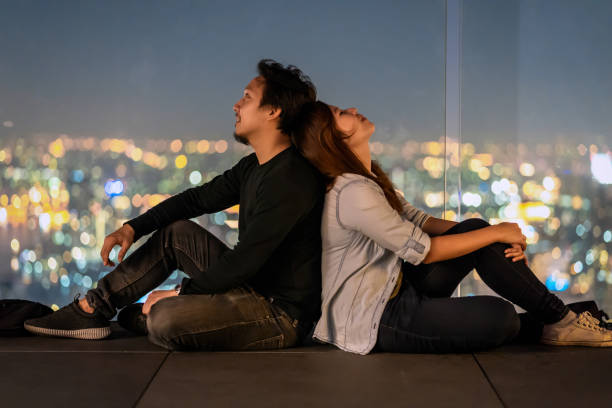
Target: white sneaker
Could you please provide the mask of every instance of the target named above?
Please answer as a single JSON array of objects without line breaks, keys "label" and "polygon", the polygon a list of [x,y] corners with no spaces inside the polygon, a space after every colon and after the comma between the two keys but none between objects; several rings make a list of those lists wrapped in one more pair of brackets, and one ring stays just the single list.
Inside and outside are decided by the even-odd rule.
[{"label": "white sneaker", "polygon": [[544,325],[542,335],[540,342],[544,344],[562,346],[579,346],[602,347],[612,347],[612,331],[600,325],[600,321],[594,317],[587,311],[583,312],[578,315],[574,312],[570,310],[568,314],[560,321],[552,324]]}]

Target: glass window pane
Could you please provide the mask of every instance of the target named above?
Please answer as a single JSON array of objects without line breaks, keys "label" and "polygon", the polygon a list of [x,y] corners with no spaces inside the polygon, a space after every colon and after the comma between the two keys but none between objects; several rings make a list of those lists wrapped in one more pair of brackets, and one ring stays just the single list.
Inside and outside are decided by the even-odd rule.
[{"label": "glass window pane", "polygon": [[[4,265],[0,270],[0,297],[26,298],[60,306],[68,303],[77,292],[83,294],[111,269],[101,265],[99,253],[105,235],[172,194],[208,181],[251,151],[233,140],[234,115],[232,107],[255,72],[260,58],[271,58],[300,67],[317,85],[321,100],[344,107],[355,106],[378,126],[371,145],[374,155],[411,202],[439,216],[443,197],[442,160],[444,85],[444,1],[359,1],[348,4],[322,1],[298,2],[275,1],[230,3],[181,1],[77,2],[24,1],[5,4],[0,15],[2,57],[0,91],[0,256]],[[235,208],[196,219],[231,246],[237,242],[237,213]],[[182,277],[174,272],[162,287],[168,288]]]},{"label": "glass window pane", "polygon": [[[575,2],[569,1],[497,1],[465,0],[463,6],[462,49],[462,157],[461,166],[462,218],[481,217],[493,223],[507,221],[518,222],[528,239],[528,264],[540,280],[566,302],[594,299],[602,309],[612,308],[612,259],[607,256],[612,247],[612,219],[607,207],[612,197],[612,168],[610,148],[612,144],[612,118],[609,112],[609,101],[612,94],[612,78],[609,74],[612,57],[610,51],[612,4],[598,1]],[[474,272],[472,279],[464,282],[462,294],[493,294]]]}]

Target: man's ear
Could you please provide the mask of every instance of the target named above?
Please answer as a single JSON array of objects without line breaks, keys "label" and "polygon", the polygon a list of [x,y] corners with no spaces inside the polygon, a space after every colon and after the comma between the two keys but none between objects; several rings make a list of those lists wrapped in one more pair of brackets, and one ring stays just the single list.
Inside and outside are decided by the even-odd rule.
[{"label": "man's ear", "polygon": [[275,120],[279,118],[283,110],[277,107],[271,107],[268,109],[267,116],[267,120]]}]

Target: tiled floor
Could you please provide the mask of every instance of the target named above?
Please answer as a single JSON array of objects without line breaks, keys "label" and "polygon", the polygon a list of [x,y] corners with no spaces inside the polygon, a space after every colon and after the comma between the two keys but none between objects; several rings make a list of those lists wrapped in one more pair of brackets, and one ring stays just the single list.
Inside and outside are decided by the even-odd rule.
[{"label": "tiled floor", "polygon": [[480,353],[435,355],[419,354],[375,354],[359,356],[321,345],[267,352],[170,352],[149,343],[146,338],[131,335],[113,322],[112,337],[99,341],[87,341],[41,337],[0,338],[0,407],[243,407],[380,407],[384,406],[439,407],[604,407],[612,405],[612,376],[608,375],[612,366],[612,348],[593,349],[577,347],[507,346]]}]

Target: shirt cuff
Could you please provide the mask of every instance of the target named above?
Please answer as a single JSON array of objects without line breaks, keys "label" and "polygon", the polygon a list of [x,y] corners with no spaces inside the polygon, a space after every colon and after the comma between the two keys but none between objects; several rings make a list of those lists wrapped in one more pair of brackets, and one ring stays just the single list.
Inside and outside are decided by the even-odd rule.
[{"label": "shirt cuff", "polygon": [[194,294],[201,294],[202,292],[198,290],[195,286],[196,285],[191,285],[193,279],[186,277],[182,279],[181,284],[181,288],[179,294],[179,295]]},{"label": "shirt cuff", "polygon": [[130,225],[135,232],[134,239],[133,243],[134,242],[138,241],[144,234],[141,233],[141,227],[139,226],[138,217],[134,218],[134,219],[124,222],[123,225],[127,224]]}]

